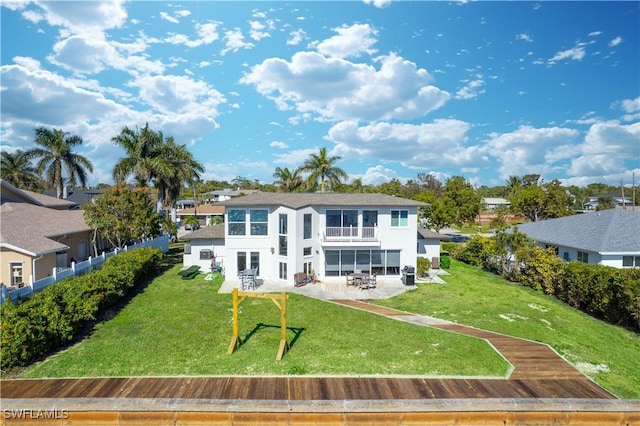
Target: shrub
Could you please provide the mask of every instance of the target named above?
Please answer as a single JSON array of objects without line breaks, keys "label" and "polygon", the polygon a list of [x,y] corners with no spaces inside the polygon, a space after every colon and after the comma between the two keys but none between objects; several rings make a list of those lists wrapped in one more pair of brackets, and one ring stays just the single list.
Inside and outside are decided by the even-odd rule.
[{"label": "shrub", "polygon": [[440,264],[441,268],[445,269],[449,269],[450,268],[451,260],[450,256],[446,255],[441,255],[440,260]]},{"label": "shrub", "polygon": [[562,279],[563,273],[562,267],[564,262],[555,254],[554,248],[544,249],[536,247],[522,253],[523,258],[519,260],[525,264],[516,274],[515,280],[526,286],[530,287],[537,290],[541,290],[546,294],[555,294],[557,283]]},{"label": "shrub", "polygon": [[495,245],[493,239],[476,235],[472,236],[466,243],[455,248],[451,253],[453,257],[464,262],[475,266],[484,267],[491,256],[493,256],[495,252]]},{"label": "shrub", "polygon": [[417,260],[417,268],[416,272],[418,277],[424,277],[428,276],[428,272],[431,267],[431,262],[429,259],[422,257],[418,257]]},{"label": "shrub", "polygon": [[6,302],[0,306],[0,361],[2,369],[24,366],[45,355],[60,348],[73,340],[84,325],[96,318],[98,313],[112,307],[154,267],[155,267],[163,256],[159,249],[144,248],[130,251],[108,259],[101,269],[85,275],[64,280],[49,287],[18,304]]}]

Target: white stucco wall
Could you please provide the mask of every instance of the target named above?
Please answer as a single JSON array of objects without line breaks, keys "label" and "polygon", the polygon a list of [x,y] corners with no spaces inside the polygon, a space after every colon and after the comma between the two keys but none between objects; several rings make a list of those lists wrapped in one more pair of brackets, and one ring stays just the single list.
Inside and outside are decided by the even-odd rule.
[{"label": "white stucco wall", "polygon": [[[359,223],[362,223],[361,210],[378,210],[379,242],[362,244],[355,243],[344,243],[329,248],[334,249],[364,249],[400,250],[400,268],[406,265],[416,266],[417,250],[417,208],[385,208],[345,206],[324,206],[320,208],[309,207],[298,210],[285,207],[269,208],[261,206],[252,206],[253,209],[267,208],[269,212],[268,219],[268,236],[244,235],[228,235],[228,220],[225,221],[226,247],[225,269],[228,278],[238,273],[237,256],[238,252],[246,252],[247,264],[249,267],[251,252],[259,253],[260,265],[258,277],[265,280],[279,280],[280,263],[287,263],[287,281],[293,283],[294,273],[304,271],[304,264],[310,262],[320,278],[324,275],[324,267],[325,263],[323,247],[321,243],[322,233],[325,226],[325,211],[331,209],[356,209],[360,211]],[[279,214],[286,214],[288,227],[287,233],[288,245],[287,256],[279,255]],[[391,210],[408,210],[408,225],[404,227],[391,227]],[[303,240],[304,214],[312,214],[312,239]],[[311,255],[304,256],[303,251],[304,247],[311,247]],[[249,234],[250,225],[247,207],[246,230]],[[439,249],[436,253],[431,256],[439,256]]]}]

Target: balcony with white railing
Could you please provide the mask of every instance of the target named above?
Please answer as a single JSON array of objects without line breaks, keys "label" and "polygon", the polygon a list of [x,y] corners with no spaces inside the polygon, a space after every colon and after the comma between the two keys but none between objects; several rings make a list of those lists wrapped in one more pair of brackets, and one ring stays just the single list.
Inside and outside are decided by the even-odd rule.
[{"label": "balcony with white railing", "polygon": [[348,227],[324,227],[322,234],[322,239],[321,243],[326,246],[335,245],[342,245],[346,243],[352,243],[360,245],[379,245],[379,231],[377,226],[367,227],[361,227],[352,226]]}]

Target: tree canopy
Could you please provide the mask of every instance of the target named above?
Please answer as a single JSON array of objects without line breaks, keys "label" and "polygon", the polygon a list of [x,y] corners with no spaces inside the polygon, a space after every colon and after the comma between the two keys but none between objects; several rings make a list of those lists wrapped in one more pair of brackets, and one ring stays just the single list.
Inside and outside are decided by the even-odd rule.
[{"label": "tree canopy", "polygon": [[94,230],[94,248],[97,234],[108,240],[114,247],[122,247],[131,243],[160,235],[160,217],[155,211],[153,202],[145,189],[140,188],[132,190],[123,185],[117,185],[104,192],[101,196],[84,205],[84,215],[86,223]]}]

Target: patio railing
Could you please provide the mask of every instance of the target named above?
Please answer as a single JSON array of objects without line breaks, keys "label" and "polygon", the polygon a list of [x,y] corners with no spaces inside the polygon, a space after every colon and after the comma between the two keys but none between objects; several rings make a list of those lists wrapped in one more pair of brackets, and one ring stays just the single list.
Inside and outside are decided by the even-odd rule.
[{"label": "patio railing", "polygon": [[29,275],[29,284],[19,288],[8,288],[3,286],[0,298],[0,303],[10,299],[14,301],[19,298],[26,297],[38,292],[47,287],[66,278],[82,275],[89,272],[98,267],[108,259],[108,258],[133,249],[148,247],[155,247],[159,248],[164,252],[168,252],[170,235],[166,234],[161,236],[128,246],[119,249],[117,248],[110,252],[104,252],[100,255],[95,257],[91,257],[81,262],[72,262],[71,268],[53,268],[52,275],[36,281],[33,280],[33,275]]}]

